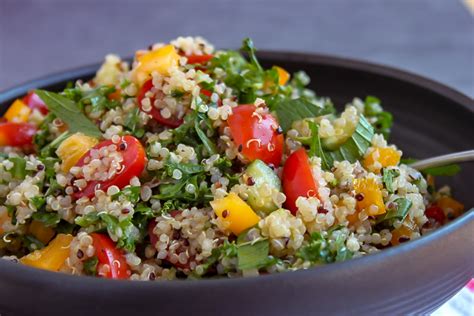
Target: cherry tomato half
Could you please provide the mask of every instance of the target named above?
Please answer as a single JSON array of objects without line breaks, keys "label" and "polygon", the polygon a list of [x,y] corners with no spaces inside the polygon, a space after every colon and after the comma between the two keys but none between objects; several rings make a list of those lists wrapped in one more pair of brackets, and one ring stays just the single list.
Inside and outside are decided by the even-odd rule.
[{"label": "cherry tomato half", "polygon": [[[93,240],[93,245],[95,249],[98,260],[98,266],[99,276],[107,278],[116,279],[127,279],[131,273],[128,265],[122,251],[116,248],[116,244],[110,239],[110,237],[104,234],[94,233],[90,233]],[[101,267],[107,265],[111,268],[106,272],[101,272]]]},{"label": "cherry tomato half", "polygon": [[209,54],[205,55],[195,55],[185,56],[187,59],[187,63],[190,64],[203,64],[209,61],[213,58],[213,55]]},{"label": "cherry tomato half", "polygon": [[429,218],[433,219],[434,220],[440,224],[442,224],[445,222],[446,218],[446,217],[443,211],[440,207],[436,205],[432,205],[425,210],[425,215]]},{"label": "cherry tomato half", "polygon": [[32,91],[30,91],[22,100],[31,110],[35,110],[35,109],[42,113],[44,115],[48,114],[48,109],[46,105],[40,97]]},{"label": "cherry tomato half", "polygon": [[286,161],[283,170],[282,178],[283,190],[286,196],[285,207],[290,210],[295,215],[297,211],[296,202],[297,198],[301,196],[305,197],[314,196],[318,197],[318,185],[314,179],[306,152],[304,148],[300,148],[289,156]]},{"label": "cherry tomato half", "polygon": [[6,122],[2,122],[0,125],[0,146],[10,146],[17,147],[21,146],[32,145],[33,137],[38,129],[34,125],[27,123]]},{"label": "cherry tomato half", "polygon": [[251,161],[259,159],[268,164],[272,164],[277,167],[280,164],[283,152],[284,137],[279,131],[279,125],[275,118],[270,114],[257,114],[255,111],[257,106],[251,105],[240,105],[232,109],[233,113],[229,117],[227,121],[235,144],[246,158]]},{"label": "cherry tomato half", "polygon": [[[123,167],[122,171],[120,173],[116,173],[111,179],[104,181],[89,181],[84,189],[74,194],[74,197],[78,199],[84,196],[91,197],[95,196],[96,186],[100,184],[100,190],[107,191],[108,187],[114,185],[120,188],[127,186],[132,178],[141,174],[146,164],[146,158],[145,151],[139,140],[132,136],[126,135],[128,136],[123,136],[121,142],[117,145],[118,149],[117,150],[122,153],[123,159],[121,163]],[[98,144],[90,150],[98,149],[114,144],[111,140],[107,140]],[[81,167],[85,165],[84,159],[90,156],[90,151],[77,162],[76,166]]]},{"label": "cherry tomato half", "polygon": [[161,114],[160,110],[153,106],[155,99],[158,94],[162,94],[162,92],[157,92],[154,97],[150,97],[151,111],[147,112],[143,110],[142,101],[145,97],[146,93],[153,88],[153,83],[151,79],[146,81],[140,90],[137,96],[137,101],[139,106],[142,111],[151,115],[157,122],[169,127],[175,128],[179,126],[183,123],[183,119],[173,118],[164,118]]}]

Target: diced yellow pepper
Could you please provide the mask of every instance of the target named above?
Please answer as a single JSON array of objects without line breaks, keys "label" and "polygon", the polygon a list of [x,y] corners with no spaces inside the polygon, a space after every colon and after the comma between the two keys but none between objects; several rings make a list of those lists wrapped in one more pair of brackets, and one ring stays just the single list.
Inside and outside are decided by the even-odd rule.
[{"label": "diced yellow pepper", "polygon": [[42,269],[53,271],[58,271],[64,263],[64,262],[69,255],[70,249],[69,249],[73,236],[68,234],[58,234],[56,238],[51,241],[48,246],[40,250],[37,250],[21,258],[20,262],[26,265]]},{"label": "diced yellow pepper", "polygon": [[446,196],[442,196],[442,197],[438,199],[435,203],[437,205],[445,212],[445,214],[450,212],[451,211],[453,216],[455,217],[460,216],[464,210],[464,205],[450,197]]},{"label": "diced yellow pepper", "polygon": [[8,109],[4,115],[4,117],[8,120],[6,121],[15,122],[27,122],[30,114],[31,110],[22,100],[18,99],[16,99]]},{"label": "diced yellow pepper", "polygon": [[373,178],[364,178],[362,179],[356,179],[354,182],[354,188],[356,192],[356,201],[357,199],[356,207],[359,212],[363,210],[370,216],[380,215],[385,213],[386,211],[381,190],[379,186]]},{"label": "diced yellow pepper", "polygon": [[[399,152],[395,149],[388,147],[383,148],[373,148],[369,149],[369,153],[366,156],[363,162],[364,167],[369,170],[375,172],[379,173],[381,169],[386,167],[398,165],[401,156]],[[375,165],[377,161],[379,164]]]},{"label": "diced yellow pepper", "polygon": [[177,53],[173,45],[167,45],[156,50],[152,51],[140,56],[137,58],[138,64],[132,73],[132,80],[140,86],[147,80],[149,79],[152,72],[155,71],[163,75],[168,75],[170,67],[177,66],[180,57]]},{"label": "diced yellow pepper", "polygon": [[240,198],[237,194],[233,193],[229,193],[226,197],[219,199],[215,200],[210,203],[216,214],[221,219],[229,224],[229,228],[235,235],[239,235],[243,231],[255,225],[259,222],[260,218],[252,209],[249,205]]},{"label": "diced yellow pepper", "polygon": [[68,172],[80,159],[86,153],[99,142],[96,138],[87,136],[81,133],[75,133],[66,139],[61,143],[56,151],[56,153],[62,161],[62,165],[61,167],[64,172]]},{"label": "diced yellow pepper", "polygon": [[417,229],[415,224],[411,218],[407,217],[399,228],[394,229],[391,233],[392,235],[391,244],[395,246],[396,245],[400,244],[400,238],[403,237],[407,238],[411,238],[412,233],[416,231]]},{"label": "diced yellow pepper", "polygon": [[279,85],[285,85],[288,81],[290,77],[290,74],[284,69],[278,66],[274,66],[278,73],[279,77]]},{"label": "diced yellow pepper", "polygon": [[30,225],[27,231],[37,239],[43,243],[46,244],[54,237],[55,233],[55,231],[50,227],[45,226],[42,222],[37,221],[33,220]]}]

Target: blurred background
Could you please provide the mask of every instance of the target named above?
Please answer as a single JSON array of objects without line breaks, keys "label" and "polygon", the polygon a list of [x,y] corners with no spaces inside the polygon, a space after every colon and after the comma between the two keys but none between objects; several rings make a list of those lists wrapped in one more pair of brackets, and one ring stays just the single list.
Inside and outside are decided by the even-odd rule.
[{"label": "blurred background", "polygon": [[474,97],[474,37],[473,0],[330,0],[322,1],[312,0],[275,1],[267,0],[211,0],[189,1],[176,0],[168,1],[137,0],[133,1],[65,0],[0,0],[0,91],[40,76],[83,65],[99,62],[105,54],[112,52],[129,57],[135,50],[156,42],[169,40],[180,35],[202,35],[220,48],[237,48],[244,37],[251,36],[259,49],[286,50],[324,53],[361,59],[393,66],[414,72],[444,83]]}]

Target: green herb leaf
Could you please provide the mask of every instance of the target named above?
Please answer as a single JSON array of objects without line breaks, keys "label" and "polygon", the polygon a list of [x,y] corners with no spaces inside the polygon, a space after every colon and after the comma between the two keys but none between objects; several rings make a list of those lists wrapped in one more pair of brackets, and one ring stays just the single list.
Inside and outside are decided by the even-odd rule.
[{"label": "green herb leaf", "polygon": [[11,170],[10,168],[10,172],[13,177],[17,179],[24,179],[26,176],[26,161],[24,158],[20,157],[12,157],[8,159],[13,163],[13,166]]},{"label": "green herb leaf", "polygon": [[383,174],[382,181],[384,183],[385,187],[389,193],[394,193],[393,183],[393,179],[399,176],[400,174],[399,170],[391,169],[384,168],[382,171]]},{"label": "green herb leaf", "polygon": [[98,257],[94,256],[88,259],[83,262],[83,269],[85,274],[91,276],[96,276],[97,274]]},{"label": "green herb leaf", "polygon": [[379,224],[379,223],[388,221],[391,226],[391,222],[396,219],[403,221],[408,214],[408,212],[412,205],[411,201],[405,198],[399,198],[394,201],[397,205],[396,209],[390,210],[388,212],[381,216],[377,217],[376,223]]},{"label": "green herb leaf", "polygon": [[200,128],[198,120],[196,120],[195,123],[195,130],[199,138],[200,139],[209,155],[210,156],[218,153],[217,150],[216,146],[207,136],[204,131]]},{"label": "green herb leaf", "polygon": [[36,210],[40,210],[46,203],[46,201],[44,197],[40,196],[34,196],[29,200],[32,205]]},{"label": "green herb leaf", "polygon": [[32,219],[36,220],[43,223],[45,226],[50,227],[55,227],[60,221],[60,217],[58,213],[57,212],[37,211],[39,212],[34,212],[32,215]]},{"label": "green herb leaf", "polygon": [[23,242],[26,248],[27,246],[28,250],[32,252],[36,250],[39,250],[45,247],[45,244],[38,240],[38,239],[31,235],[24,235],[23,238]]},{"label": "green herb leaf", "polygon": [[117,247],[122,248],[132,253],[135,249],[135,244],[138,240],[140,236],[138,229],[133,224],[130,218],[125,218],[120,221],[115,217],[111,215],[107,214],[99,214],[101,219],[107,226],[107,230],[109,233],[109,235],[119,235],[118,232],[121,231],[121,234],[117,241]]},{"label": "green herb leaf", "polygon": [[268,258],[269,250],[269,241],[266,239],[260,241],[242,244],[238,245],[237,252],[238,264],[238,268],[241,270],[258,269],[263,267],[267,264],[269,257]]},{"label": "green herb leaf", "polygon": [[302,98],[294,99],[284,98],[277,102],[273,105],[272,110],[276,112],[279,122],[284,132],[287,132],[292,126],[293,122],[301,120],[308,118],[312,118],[333,113],[334,109],[332,103],[324,101],[316,103],[308,101],[306,98]]},{"label": "green herb leaf", "polygon": [[44,90],[36,90],[35,92],[46,104],[49,110],[55,114],[59,118],[68,125],[69,130],[72,132],[80,132],[87,135],[98,138],[102,135],[98,127],[83,114],[75,102],[62,95]]},{"label": "green herb leaf", "polygon": [[256,50],[254,46],[253,41],[249,38],[245,38],[243,41],[242,45],[241,50],[247,53],[248,53],[251,64],[255,66],[259,71],[263,71],[263,69],[260,64],[256,56]]},{"label": "green herb leaf", "polygon": [[371,122],[375,129],[375,132],[384,135],[385,139],[388,139],[393,122],[393,118],[392,114],[388,112],[383,110],[380,99],[373,96],[367,96],[364,103],[365,103],[364,110],[364,114]]}]

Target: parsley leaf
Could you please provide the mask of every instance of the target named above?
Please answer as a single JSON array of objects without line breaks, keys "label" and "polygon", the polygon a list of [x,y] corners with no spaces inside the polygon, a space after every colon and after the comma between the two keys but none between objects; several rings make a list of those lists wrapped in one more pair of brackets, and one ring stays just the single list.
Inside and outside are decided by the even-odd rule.
[{"label": "parsley leaf", "polygon": [[399,170],[391,169],[384,168],[382,171],[383,174],[382,181],[384,183],[385,187],[389,193],[394,193],[393,183],[393,179],[399,176],[400,174]]},{"label": "parsley leaf", "polygon": [[393,122],[393,118],[392,114],[388,112],[383,110],[380,99],[373,96],[367,96],[364,103],[364,115],[369,119],[374,127],[376,133],[383,134],[385,139],[388,139],[391,129]]},{"label": "parsley leaf", "polygon": [[97,274],[98,257],[94,256],[88,259],[83,262],[83,269],[85,274],[91,276],[96,276]]}]

